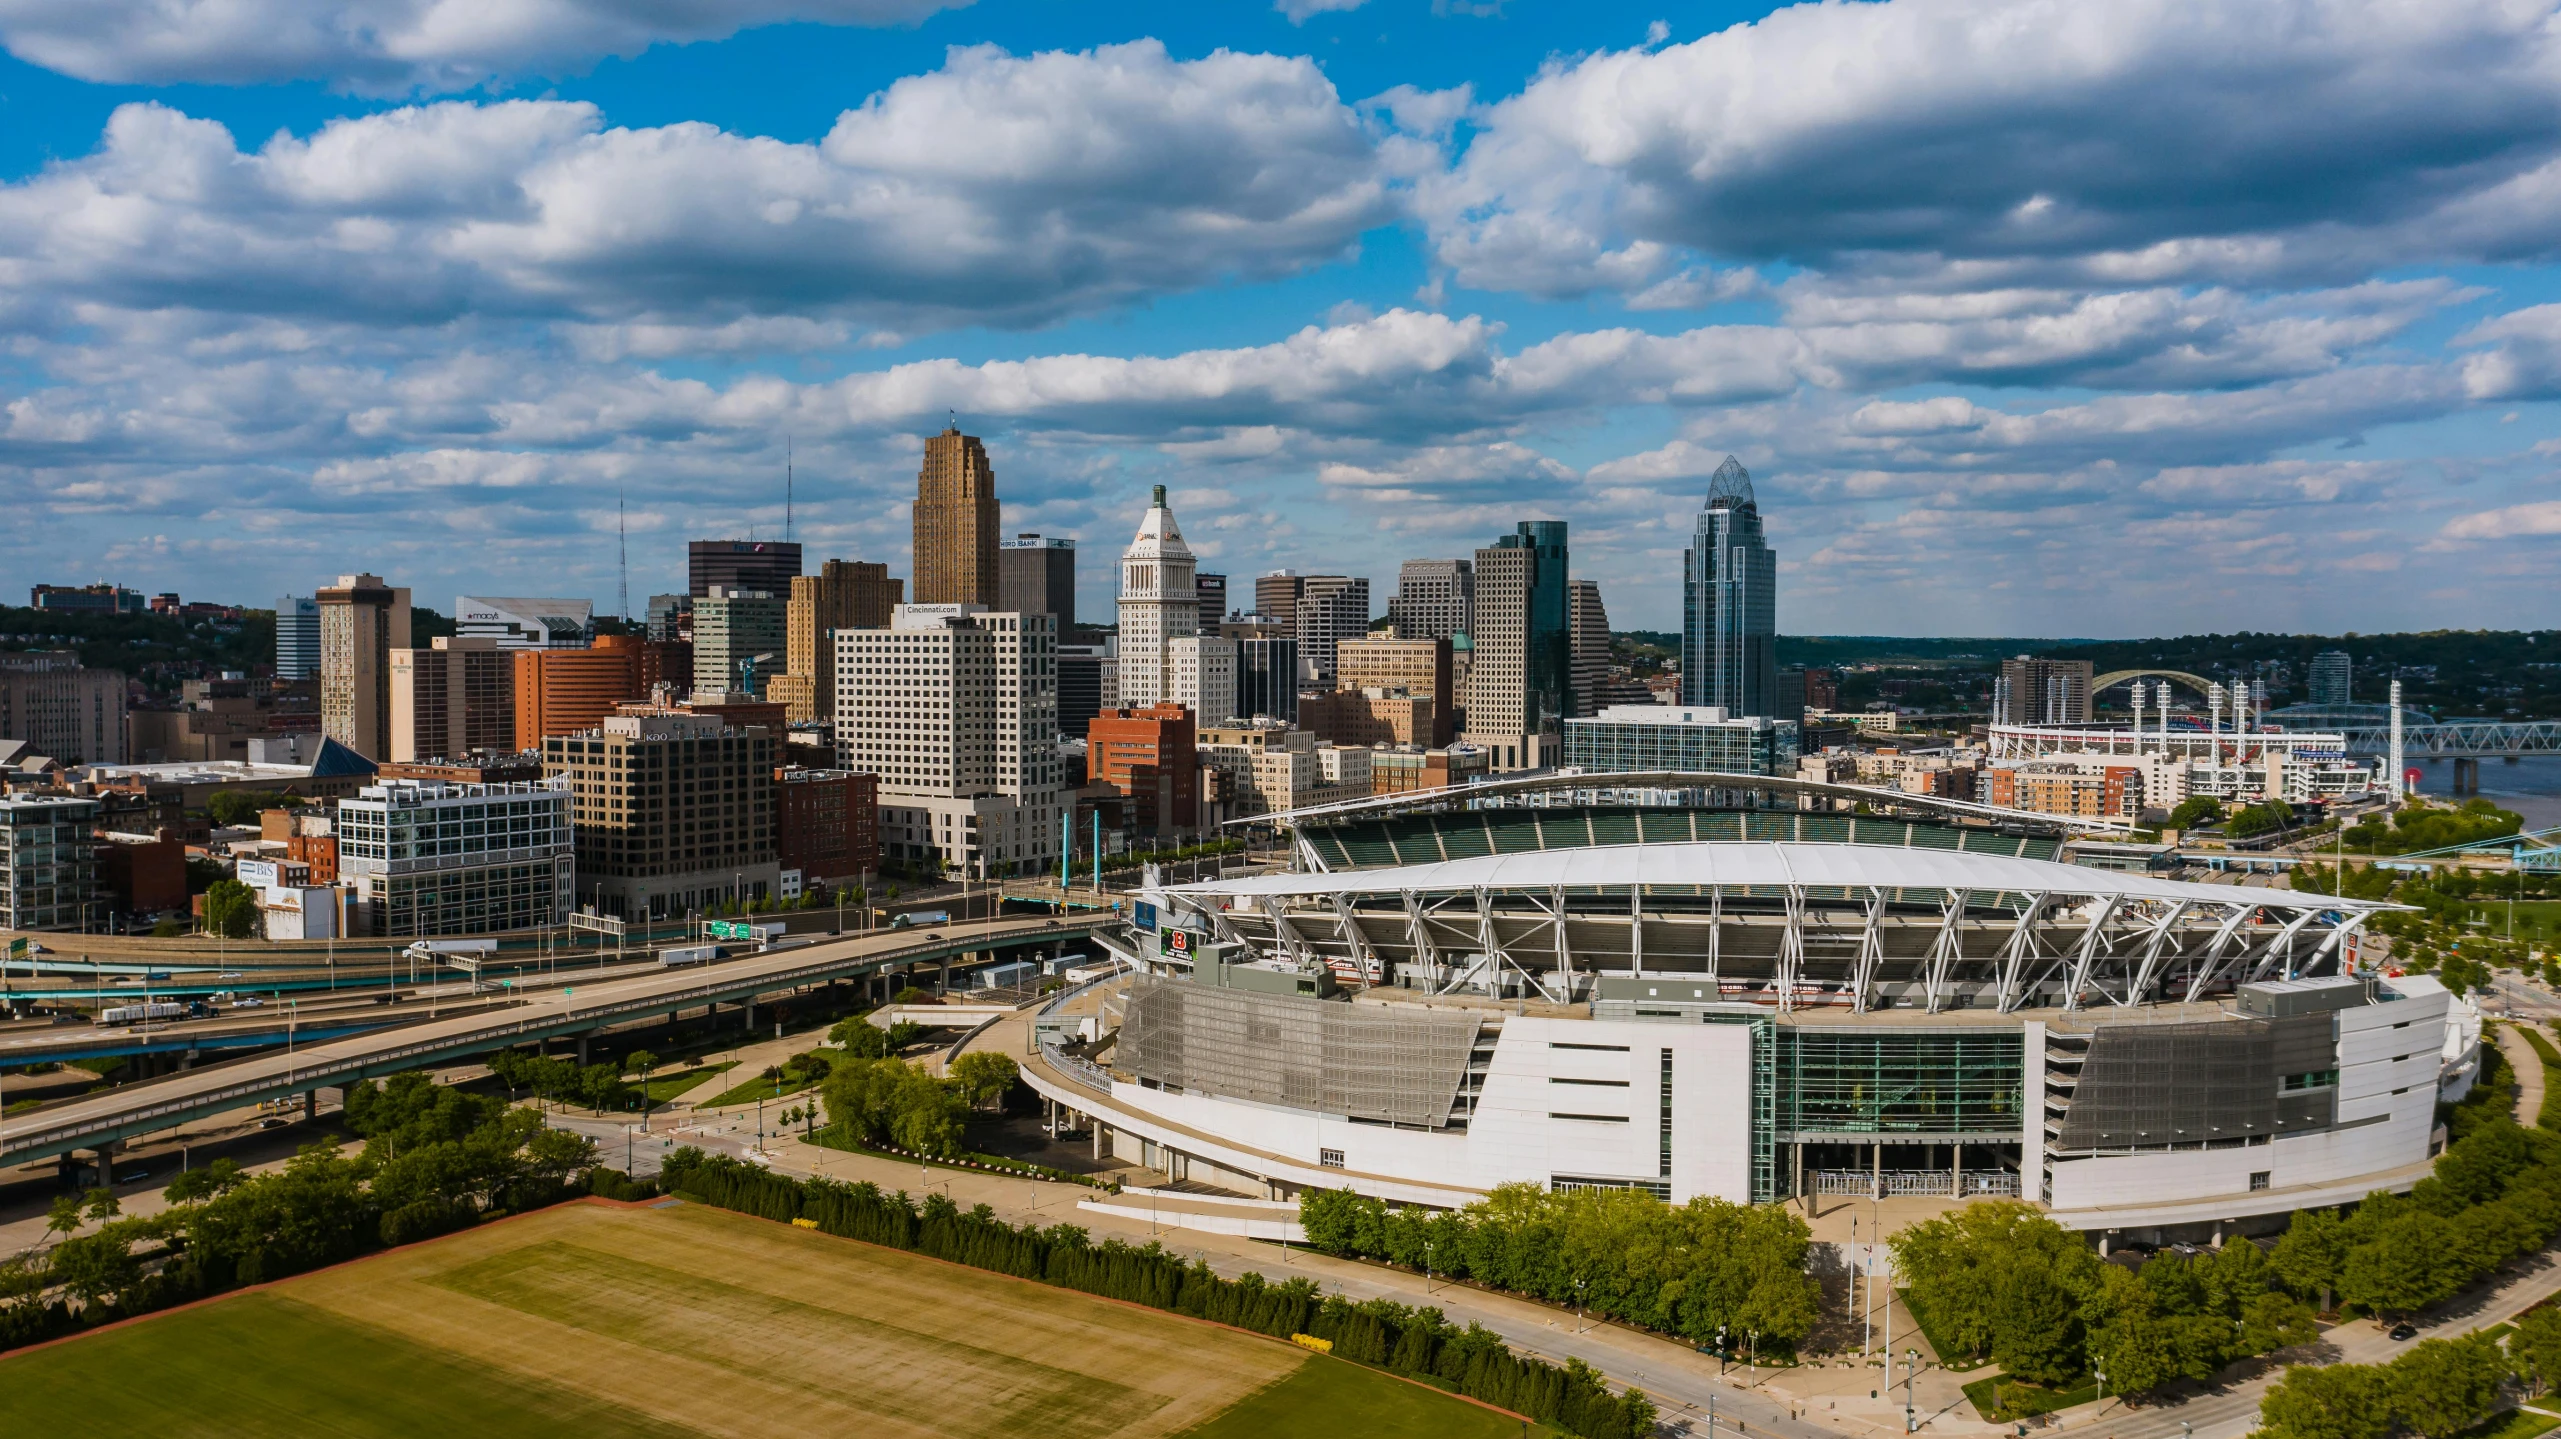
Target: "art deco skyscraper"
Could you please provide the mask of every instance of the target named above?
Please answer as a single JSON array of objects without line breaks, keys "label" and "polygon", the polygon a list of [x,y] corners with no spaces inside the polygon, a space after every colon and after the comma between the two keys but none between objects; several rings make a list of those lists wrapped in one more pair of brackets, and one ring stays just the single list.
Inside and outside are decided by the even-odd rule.
[{"label": "art deco skyscraper", "polygon": [[1681,690],[1683,704],[1724,707],[1734,717],[1775,717],[1778,712],[1775,617],[1775,553],[1767,546],[1748,471],[1730,454],[1711,477],[1708,495],[1684,562],[1684,631]]},{"label": "art deco skyscraper", "polygon": [[1236,712],[1236,641],[1201,631],[1196,561],[1167,504],[1166,487],[1156,486],[1147,513],[1121,559],[1121,587],[1117,605],[1119,661],[1117,707],[1135,709],[1167,702],[1187,705],[1204,721],[1218,724]]},{"label": "art deco skyscraper", "polygon": [[999,604],[999,508],[992,467],[982,440],[951,427],[927,440],[913,512],[914,604],[974,604],[994,608]]}]

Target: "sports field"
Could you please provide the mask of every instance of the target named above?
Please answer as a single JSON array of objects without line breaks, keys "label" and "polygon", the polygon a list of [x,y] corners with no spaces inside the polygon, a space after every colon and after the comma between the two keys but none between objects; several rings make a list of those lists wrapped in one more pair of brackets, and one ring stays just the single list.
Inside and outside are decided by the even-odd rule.
[{"label": "sports field", "polygon": [[695,1205],[633,1210],[579,1203],[550,1210],[18,1356],[0,1357],[0,1387],[22,1432],[397,1436],[612,1434],[657,1439],[694,1435],[1041,1436],[1099,1439],[1127,1436],[1362,1435],[1500,1439],[1520,1429],[1491,1411],[1278,1342]]}]

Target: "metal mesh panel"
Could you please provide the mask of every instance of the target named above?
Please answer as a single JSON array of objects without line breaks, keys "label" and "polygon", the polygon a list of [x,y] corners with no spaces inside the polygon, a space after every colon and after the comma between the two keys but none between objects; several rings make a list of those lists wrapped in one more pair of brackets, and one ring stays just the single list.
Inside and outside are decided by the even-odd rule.
[{"label": "metal mesh panel", "polygon": [[1448,1121],[1478,1028],[1476,1016],[1401,1006],[1358,1005],[1206,987],[1190,983],[1143,980],[1132,991],[1117,1047],[1118,1065],[1145,1081],[1179,1089],[1405,1125],[1442,1126]]},{"label": "metal mesh panel", "polygon": [[2106,1025],[2094,1031],[2081,1075],[2065,1113],[2057,1147],[2065,1152],[2186,1144],[2278,1133],[2275,1025],[2258,1019],[2191,1023]]}]

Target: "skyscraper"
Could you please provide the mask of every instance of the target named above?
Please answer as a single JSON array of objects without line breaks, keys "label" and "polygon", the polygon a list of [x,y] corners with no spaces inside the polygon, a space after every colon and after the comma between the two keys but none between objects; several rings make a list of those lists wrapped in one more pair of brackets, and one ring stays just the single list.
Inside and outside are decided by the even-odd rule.
[{"label": "skyscraper", "polygon": [[1054,620],[1049,615],[978,611],[968,606],[899,606],[887,628],[838,631],[837,732],[840,767],[879,775],[881,841],[887,858],[904,862],[933,860],[983,879],[1006,873],[1045,873],[1056,862],[1061,824]]},{"label": "skyscraper", "polygon": [[802,573],[802,546],[792,541],[705,540],[688,542],[689,596],[697,599],[709,594],[713,586],[756,590],[777,595],[788,593],[790,579]]},{"label": "skyscraper", "polygon": [[516,710],[514,692],[515,654],[486,634],[435,638],[428,648],[397,648],[390,651],[391,699],[390,759],[397,763],[460,758],[476,753],[505,753],[514,749]]},{"label": "skyscraper", "polygon": [[1474,570],[1468,559],[1419,559],[1402,562],[1396,595],[1389,605],[1389,616],[1400,639],[1447,639],[1470,630],[1474,595]]},{"label": "skyscraper", "polygon": [[1303,587],[1303,577],[1293,570],[1284,569],[1258,576],[1254,583],[1255,613],[1294,622],[1297,602]]},{"label": "skyscraper", "polygon": [[991,462],[981,440],[951,427],[927,440],[913,512],[913,548],[914,602],[919,605],[972,604],[993,608],[999,604],[999,508]]},{"label": "skyscraper", "polygon": [[2336,650],[2327,650],[2315,654],[2310,660],[2307,676],[2307,702],[2311,704],[2338,706],[2352,703],[2352,659],[2348,653]]},{"label": "skyscraper", "polygon": [[1681,695],[1684,705],[1724,707],[1730,715],[1776,717],[1778,706],[1775,618],[1775,554],[1767,546],[1748,471],[1730,454],[1712,475],[1706,502],[1684,560],[1684,630]]},{"label": "skyscraper", "polygon": [[1301,661],[1319,687],[1332,688],[1337,671],[1336,648],[1342,639],[1360,637],[1368,632],[1371,611],[1368,579],[1336,575],[1314,575],[1301,580],[1295,615],[1295,629]]},{"label": "skyscraper", "polygon": [[318,601],[307,597],[282,597],[276,601],[276,677],[284,681],[309,678],[319,673],[320,615]]},{"label": "skyscraper", "polygon": [[998,558],[999,610],[1024,613],[1050,613],[1057,621],[1060,635],[1068,635],[1075,625],[1076,543],[1074,539],[1023,533],[1000,543]]},{"label": "skyscraper", "polygon": [[336,585],[319,589],[316,596],[320,617],[320,706],[323,735],[378,763],[391,759],[390,651],[410,645],[411,590],[387,586],[380,576],[360,573],[339,576]]},{"label": "skyscraper", "polygon": [[1493,767],[1503,771],[1554,763],[1552,751],[1572,703],[1567,524],[1561,521],[1524,521],[1489,547],[1475,551],[1475,625],[1466,706],[1467,738],[1491,752]]},{"label": "skyscraper", "polygon": [[786,608],[784,654],[785,670],[790,676],[806,681],[806,695],[794,702],[793,720],[831,719],[834,711],[834,630],[842,628],[878,628],[887,626],[890,614],[903,600],[903,581],[889,576],[885,564],[829,559],[817,575],[793,578]]},{"label": "skyscraper", "polygon": [[1236,704],[1236,642],[1201,630],[1196,561],[1167,505],[1165,486],[1153,489],[1151,505],[1121,561],[1121,590],[1118,602],[1118,708],[1135,710],[1165,703],[1189,705],[1205,722],[1217,723],[1231,716]]},{"label": "skyscraper", "polygon": [[1195,578],[1199,612],[1198,627],[1203,635],[1216,634],[1228,613],[1228,587],[1226,574],[1198,573]]},{"label": "skyscraper", "polygon": [[1610,632],[1598,582],[1586,579],[1571,581],[1569,592],[1570,661],[1574,714],[1582,718],[1597,715],[1602,707],[1601,690],[1608,676],[1610,657]]},{"label": "skyscraper", "polygon": [[695,692],[763,694],[767,679],[784,670],[787,602],[768,592],[717,586],[696,603],[693,685]]}]

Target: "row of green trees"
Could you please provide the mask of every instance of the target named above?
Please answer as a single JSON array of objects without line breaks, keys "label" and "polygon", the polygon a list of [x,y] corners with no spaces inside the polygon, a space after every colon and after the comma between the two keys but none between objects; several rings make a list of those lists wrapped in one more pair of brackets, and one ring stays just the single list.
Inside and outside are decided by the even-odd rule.
[{"label": "row of green trees", "polygon": [[[512,1093],[525,1092],[558,1102],[602,1110],[623,1109],[635,1093],[624,1080],[620,1066],[610,1063],[593,1063],[582,1066],[568,1059],[527,1054],[517,1050],[501,1050],[488,1056],[488,1068]],[[634,1069],[647,1069],[647,1063],[634,1063]],[[646,1055],[634,1054],[634,1061],[649,1059]]]},{"label": "row of green trees", "polygon": [[2474,1334],[2455,1339],[2427,1339],[2386,1365],[2292,1366],[2261,1400],[2261,1423],[2253,1439],[2386,1439],[2399,1432],[2427,1439],[2450,1439],[2482,1423],[2500,1409],[2502,1384],[2521,1369],[2537,1374],[2521,1351],[2514,1360],[2486,1335]]},{"label": "row of green trees", "polygon": [[2082,1238],[2020,1201],[1980,1201],[1901,1230],[1890,1239],[1895,1265],[1942,1356],[1990,1358],[2014,1378],[2051,1385],[2069,1382],[2098,1364],[2114,1393],[2138,1393],[2180,1378],[2205,1379],[2235,1360],[2312,1339],[2316,1331],[2312,1308],[2290,1295],[2265,1250],[2240,1242],[2191,1258],[2160,1252],[2136,1271],[2099,1259]]},{"label": "row of green trees", "polygon": [[779,1221],[807,1219],[821,1231],[1281,1337],[1303,1334],[1330,1341],[1339,1356],[1442,1381],[1459,1392],[1593,1439],[1638,1439],[1654,1432],[1655,1408],[1641,1393],[1612,1394],[1596,1371],[1576,1359],[1561,1367],[1517,1356],[1481,1326],[1454,1327],[1436,1310],[1323,1295],[1305,1278],[1274,1285],[1256,1273],[1229,1280],[1151,1244],[1141,1249],[1115,1240],[1097,1244],[1078,1226],[1008,1226],[983,1205],[964,1212],[943,1195],[928,1195],[921,1205],[872,1185],[796,1180],[686,1148],[663,1161],[667,1186],[707,1203]]},{"label": "row of green trees", "polygon": [[1634,1189],[1579,1189],[1553,1193],[1531,1184],[1508,1184],[1457,1212],[1398,1207],[1345,1190],[1302,1192],[1301,1221],[1311,1245],[1333,1254],[1364,1257],[1475,1281],[1704,1343],[1723,1337],[1734,1346],[1792,1352],[1819,1319],[1819,1284],[1804,1271],[1811,1236],[1803,1220],[1783,1207],[1741,1205],[1707,1196],[1676,1207]]},{"label": "row of green trees", "polygon": [[228,1160],[178,1177],[167,1189],[168,1208],[149,1216],[122,1216],[113,1194],[100,1190],[57,1206],[51,1227],[59,1242],[0,1261],[0,1350],[36,1342],[247,1284],[271,1280],[468,1225],[491,1213],[526,1209],[567,1197],[581,1171],[596,1174],[592,1141],[542,1126],[539,1117],[492,1099],[437,1085],[423,1073],[348,1088],[345,1121],[366,1143],[353,1155],[334,1145],[309,1145],[280,1170],[249,1177]]}]

